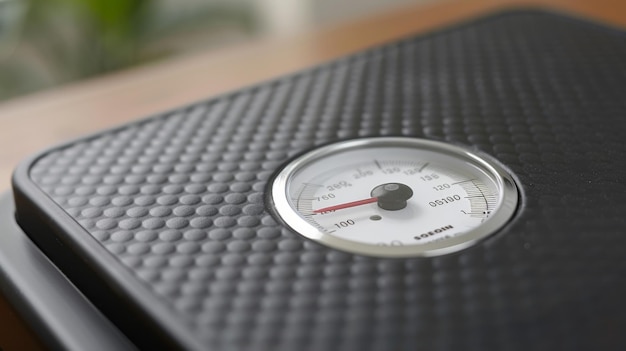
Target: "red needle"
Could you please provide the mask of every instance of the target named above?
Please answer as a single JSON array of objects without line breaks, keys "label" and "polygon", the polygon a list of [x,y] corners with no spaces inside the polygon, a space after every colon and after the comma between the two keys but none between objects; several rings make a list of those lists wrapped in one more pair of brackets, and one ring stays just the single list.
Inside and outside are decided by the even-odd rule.
[{"label": "red needle", "polygon": [[324,212],[331,211],[348,208],[376,202],[378,201],[378,197],[373,197],[371,198],[366,199],[345,203],[341,204],[323,208],[316,210],[313,211],[313,213],[320,213]]}]

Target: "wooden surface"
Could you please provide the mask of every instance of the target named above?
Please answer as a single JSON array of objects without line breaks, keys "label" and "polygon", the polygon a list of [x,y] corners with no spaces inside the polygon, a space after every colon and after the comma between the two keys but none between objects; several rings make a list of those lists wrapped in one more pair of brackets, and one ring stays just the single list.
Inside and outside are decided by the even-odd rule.
[{"label": "wooden surface", "polygon": [[[505,8],[542,7],[585,17],[626,28],[626,0],[449,0],[426,5],[416,5],[353,22],[322,29],[310,33],[279,39],[269,38],[231,48],[176,58],[9,101],[0,104],[0,190],[8,189],[10,172],[21,159],[42,149],[61,142],[192,102],[324,62],[369,47],[402,37],[445,26],[452,23]],[[36,347],[29,332],[19,327],[20,321],[0,297],[0,351],[25,350]]]}]

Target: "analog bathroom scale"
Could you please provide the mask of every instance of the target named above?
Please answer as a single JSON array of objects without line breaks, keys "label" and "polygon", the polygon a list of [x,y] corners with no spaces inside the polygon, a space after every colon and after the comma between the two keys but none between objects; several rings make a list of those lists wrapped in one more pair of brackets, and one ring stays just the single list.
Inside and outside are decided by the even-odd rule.
[{"label": "analog bathroom scale", "polygon": [[45,150],[20,164],[13,177],[13,202],[7,194],[2,200],[3,234],[1,254],[5,292],[52,348],[79,349],[289,350],[615,350],[626,348],[626,114],[626,37],[621,30],[557,14],[526,10],[503,12],[438,31],[390,43],[298,73],[190,105]]}]

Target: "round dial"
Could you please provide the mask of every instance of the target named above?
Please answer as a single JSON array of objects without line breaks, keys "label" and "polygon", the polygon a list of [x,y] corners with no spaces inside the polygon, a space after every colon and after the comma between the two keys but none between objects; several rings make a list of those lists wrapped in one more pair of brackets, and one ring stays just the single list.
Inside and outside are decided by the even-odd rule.
[{"label": "round dial", "polygon": [[318,148],[292,161],[275,178],[271,188],[271,198],[278,216],[293,230],[306,237],[328,246],[354,253],[384,257],[434,256],[460,250],[495,232],[511,218],[517,206],[518,192],[513,178],[494,161],[457,146],[428,140],[400,137],[368,138],[341,142]]}]

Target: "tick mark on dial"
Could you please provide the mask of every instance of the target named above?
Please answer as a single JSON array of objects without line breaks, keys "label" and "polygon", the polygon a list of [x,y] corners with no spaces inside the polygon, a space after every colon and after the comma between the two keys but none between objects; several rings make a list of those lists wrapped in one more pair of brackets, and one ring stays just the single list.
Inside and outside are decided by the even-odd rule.
[{"label": "tick mark on dial", "polygon": [[378,168],[382,171],[383,170],[381,165],[380,164],[378,160],[374,160],[374,162]]}]

